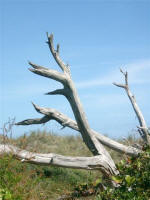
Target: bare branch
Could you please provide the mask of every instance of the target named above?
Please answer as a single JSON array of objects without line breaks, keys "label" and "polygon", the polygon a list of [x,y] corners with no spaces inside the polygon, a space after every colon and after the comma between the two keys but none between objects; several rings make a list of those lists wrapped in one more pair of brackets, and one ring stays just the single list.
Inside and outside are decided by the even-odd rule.
[{"label": "bare branch", "polygon": [[128,72],[126,71],[125,73],[120,67],[120,72],[124,75],[125,79],[125,83],[127,87],[128,85]]},{"label": "bare branch", "polygon": [[64,73],[70,74],[70,70],[68,70],[68,68],[63,62],[60,58],[59,55],[59,50],[60,46],[61,45],[57,44],[57,50],[54,49],[53,38],[53,34],[52,34],[49,36],[47,32],[47,36],[48,40],[47,43],[49,46],[51,52],[55,60]]},{"label": "bare branch", "polygon": [[109,176],[113,175],[114,173],[111,168],[111,166],[107,163],[109,163],[107,159],[104,155],[95,156],[91,157],[74,157],[64,156],[52,153],[46,154],[37,153],[31,152],[24,150],[22,150],[12,145],[8,145],[0,144],[0,154],[2,154],[6,153],[14,155],[15,157],[23,162],[25,162],[42,165],[56,166],[68,168],[82,169],[91,170],[99,170],[108,175]]},{"label": "bare branch", "polygon": [[66,80],[66,78],[64,74],[52,69],[50,69],[34,64],[30,62],[29,63],[33,68],[34,69],[30,68],[29,69],[30,71],[34,73],[45,77],[50,78],[57,81],[62,82],[60,83],[64,84]]},{"label": "bare branch", "polygon": [[46,95],[64,95],[65,97],[66,94],[65,89],[59,89],[46,93],[44,94]]},{"label": "bare branch", "polygon": [[[76,122],[68,117],[62,113],[54,109],[50,108],[43,108],[35,104],[33,104],[37,112],[38,112],[45,115],[45,116],[49,117],[49,120],[54,120],[58,122],[64,129],[64,127],[68,127],[80,132],[80,131]],[[104,145],[118,152],[126,154],[130,156],[136,156],[140,153],[139,149],[134,148],[131,146],[127,146],[109,138],[105,136],[100,133],[97,132],[92,129],[92,133],[97,139],[99,141]],[[18,124],[17,122],[17,125],[25,125],[23,124]]]},{"label": "bare branch", "polygon": [[128,74],[127,72],[123,72],[122,68],[121,70],[120,70],[123,75],[124,75],[125,81],[125,85],[113,83],[115,84],[113,85],[117,85],[116,86],[124,88],[128,96],[134,110],[138,119],[140,126],[141,127],[143,128],[140,131],[139,129],[140,136],[142,131],[143,134],[142,138],[144,141],[144,142],[150,145],[150,136],[148,130],[148,126],[147,128],[146,122],[142,113],[137,103],[136,104],[136,100],[134,96],[131,92],[129,88],[128,81]]},{"label": "bare branch", "polygon": [[93,155],[106,154],[111,160],[111,158],[108,153],[104,148],[98,141],[95,136],[91,133],[91,130],[88,124],[84,111],[77,93],[76,89],[72,80],[71,81],[70,72],[68,65],[65,65],[60,58],[58,52],[57,53],[58,47],[56,51],[55,51],[53,43],[53,35],[52,33],[49,37],[47,32],[48,42],[46,43],[48,43],[50,50],[55,60],[60,67],[64,73],[65,77],[67,81],[64,84],[64,88],[67,89],[66,97],[68,100],[71,106],[76,120],[84,141],[87,146],[93,154]]},{"label": "bare branch", "polygon": [[[30,62],[29,64],[34,68],[29,70],[35,73],[55,80],[60,82],[64,85],[64,89],[55,90],[55,91],[47,93],[48,94],[62,94],[66,97],[70,104],[74,114],[77,124],[73,127],[78,127],[82,136],[83,140],[89,149],[93,154],[95,156],[100,156],[104,157],[104,159],[110,167],[113,174],[117,174],[118,172],[116,168],[115,164],[108,152],[109,151],[106,151],[100,140],[96,134],[93,134],[93,130],[91,129],[89,125],[81,103],[77,92],[73,82],[70,75],[70,70],[68,66],[63,63],[59,56],[59,45],[57,45],[57,49],[56,50],[54,49],[53,40],[53,35],[48,36],[48,34],[47,33],[48,40],[48,44],[51,52],[55,60],[61,69],[62,69],[63,73],[58,72],[54,70],[48,69],[38,65],[36,65]],[[49,120],[53,119],[58,121],[63,127],[65,126],[69,126],[73,125],[73,120],[68,119],[59,113],[54,110],[53,109],[53,113],[52,110],[48,110],[47,108],[41,108],[34,104],[33,105],[37,111],[49,117],[45,120]],[[42,119],[35,119],[32,121],[31,119],[29,120],[24,121],[25,124],[38,123],[42,123]],[[109,143],[107,138],[106,143]],[[57,116],[56,118],[56,114],[58,114]],[[109,145],[114,146],[114,142],[113,145]],[[102,136],[99,137],[102,138]]]},{"label": "bare branch", "polygon": [[28,64],[30,65],[35,69],[40,69],[43,70],[41,69],[46,70],[50,70],[48,68],[35,64],[29,61]]},{"label": "bare branch", "polygon": [[32,104],[37,112],[38,112],[47,116],[52,116],[55,111],[55,109],[52,109],[41,107],[37,105],[32,102]]},{"label": "bare branch", "polygon": [[29,119],[21,121],[22,122],[15,123],[15,125],[27,125],[38,124],[42,124],[47,122],[51,119],[49,118],[51,117],[45,116],[41,118],[31,119]]},{"label": "bare branch", "polygon": [[59,54],[60,45],[58,43],[57,46],[57,53]]},{"label": "bare branch", "polygon": [[113,82],[114,85],[118,87],[120,87],[126,89],[126,85],[122,84],[120,84]]}]

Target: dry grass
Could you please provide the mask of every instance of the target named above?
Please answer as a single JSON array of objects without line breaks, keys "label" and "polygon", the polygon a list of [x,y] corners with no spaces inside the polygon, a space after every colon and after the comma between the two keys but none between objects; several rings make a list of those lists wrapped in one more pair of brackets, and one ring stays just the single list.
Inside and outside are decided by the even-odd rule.
[{"label": "dry grass", "polygon": [[[79,184],[84,182],[89,184],[93,182],[102,175],[97,171],[89,171],[70,169],[40,166],[33,165],[25,163],[21,163],[10,156],[3,156],[0,160],[0,188],[5,188],[9,190],[12,195],[11,199],[20,200],[53,200],[57,199],[60,195],[66,194],[73,190],[75,186]],[[90,156],[91,154],[87,148],[84,144],[80,136],[64,136],[62,137],[45,131],[43,132],[37,131],[32,133],[28,136],[23,136],[15,140],[10,140],[11,143],[15,144],[20,147],[31,151],[45,153],[51,152],[71,156]],[[109,151],[116,162],[122,159],[122,155],[119,154],[113,151]],[[128,142],[132,143],[136,141],[131,136],[128,141]],[[89,197],[90,200],[94,199],[94,197]],[[0,141],[4,140],[1,136]],[[84,197],[79,199],[85,199]],[[7,140],[5,139],[5,143]]]},{"label": "dry grass", "polygon": [[[10,156],[1,157],[0,168],[0,188],[6,188],[9,190],[16,200],[29,200],[53,200],[57,199],[60,195],[66,194],[73,190],[75,186],[83,182],[90,183],[100,176],[99,172],[94,172],[82,170],[68,169],[56,167],[38,166],[26,163],[21,163]],[[36,131],[38,132],[33,132],[28,136],[23,136],[15,140],[10,140],[8,141],[20,147],[31,151],[44,153],[53,152],[64,155],[77,156],[90,156],[91,154],[87,148],[82,141],[81,136],[67,136],[61,137],[57,135],[45,132]],[[5,140],[1,136],[0,141],[1,142]],[[4,141],[7,142],[7,139]]]}]

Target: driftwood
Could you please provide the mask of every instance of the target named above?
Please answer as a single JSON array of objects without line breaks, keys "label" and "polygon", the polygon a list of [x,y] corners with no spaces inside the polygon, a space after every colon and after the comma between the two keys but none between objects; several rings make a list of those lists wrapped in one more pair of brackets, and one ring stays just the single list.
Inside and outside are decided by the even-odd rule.
[{"label": "driftwood", "polygon": [[[131,146],[127,146],[109,138],[91,129],[85,114],[73,81],[71,77],[70,67],[62,61],[59,55],[59,50],[60,48],[58,44],[56,50],[55,50],[53,42],[53,35],[51,34],[50,36],[47,34],[48,41],[47,41],[50,51],[58,65],[61,68],[62,72],[58,72],[58,71],[34,64],[30,61],[29,63],[31,67],[29,70],[34,73],[57,81],[63,85],[63,89],[58,89],[51,92],[46,93],[46,95],[64,95],[70,104],[75,117],[75,121],[71,119],[62,113],[52,108],[43,108],[33,103],[33,105],[36,111],[44,115],[42,118],[29,119],[16,123],[16,125],[25,125],[40,124],[45,123],[51,120],[55,120],[64,127],[69,127],[81,133],[84,142],[93,155],[92,157],[73,157],[58,155],[53,153],[45,154],[35,153],[20,149],[14,146],[7,144],[0,144],[0,154],[9,153],[13,154],[16,158],[21,160],[22,162],[26,162],[43,165],[51,165],[72,168],[92,170],[100,170],[105,176],[110,177],[119,173],[114,162],[109,153],[104,146],[106,146],[116,151],[132,156],[136,157],[141,151],[140,149]],[[129,88],[128,81],[128,73],[121,71],[125,78],[125,84],[113,83],[119,87],[124,88],[130,100],[137,117],[139,121],[140,126],[138,128],[141,137],[146,144],[150,144],[150,137],[147,126],[141,111],[136,102],[135,98],[132,94]]]}]

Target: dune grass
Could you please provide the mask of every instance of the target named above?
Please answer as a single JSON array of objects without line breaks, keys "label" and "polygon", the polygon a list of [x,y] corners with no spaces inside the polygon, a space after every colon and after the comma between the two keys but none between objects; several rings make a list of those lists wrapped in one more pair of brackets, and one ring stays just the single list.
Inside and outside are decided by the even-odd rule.
[{"label": "dune grass", "polygon": [[[61,196],[65,194],[69,194],[78,185],[85,183],[89,185],[91,184],[101,177],[101,173],[98,171],[91,171],[71,169],[61,168],[57,167],[39,166],[31,164],[25,163],[15,160],[12,156],[4,155],[0,157],[0,195],[4,194],[3,195],[3,199],[22,200],[54,200]],[[16,139],[12,139],[8,141],[20,147],[34,152],[49,153],[51,152],[71,156],[91,156],[91,154],[84,143],[79,135],[75,136],[61,136],[44,131],[42,132],[38,131],[32,132],[27,136],[25,135]],[[112,151],[109,151],[116,162],[122,159],[122,155],[119,154]],[[85,199],[96,199],[92,196]],[[1,142],[4,138],[0,138]],[[129,138],[132,143],[132,138]],[[79,199],[84,199],[83,197]]]},{"label": "dune grass", "polygon": [[[50,200],[57,199],[59,196],[70,193],[78,184],[85,183],[89,184],[99,177],[100,173],[95,171],[91,172],[91,171],[71,169],[57,167],[39,166],[31,164],[26,163],[22,163],[16,160],[11,156],[6,155],[0,157],[0,189],[4,188],[6,190],[11,194],[11,199],[20,200]],[[32,132],[27,136],[23,136],[15,140],[9,140],[9,142],[14,144],[20,147],[31,151],[44,153],[53,152],[64,155],[77,156],[90,156],[91,154],[87,148],[82,141],[81,136],[59,136],[45,131],[41,132],[37,130],[36,132]],[[3,139],[1,137],[1,142]]]}]

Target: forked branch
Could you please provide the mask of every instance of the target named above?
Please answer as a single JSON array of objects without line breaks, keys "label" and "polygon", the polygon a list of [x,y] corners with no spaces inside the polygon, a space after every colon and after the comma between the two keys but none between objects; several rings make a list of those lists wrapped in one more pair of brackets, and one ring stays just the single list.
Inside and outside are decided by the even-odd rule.
[{"label": "forked branch", "polygon": [[[54,49],[53,39],[53,35],[48,36],[48,34],[47,33],[48,40],[48,44],[51,52],[54,58],[64,73],[66,80],[67,81],[63,82],[64,88],[63,90],[65,94],[64,94],[65,96],[68,100],[71,106],[77,123],[83,138],[83,140],[91,152],[95,155],[106,154],[108,157],[108,154],[102,145],[100,144],[99,143],[95,136],[91,133],[91,129],[90,128],[87,120],[81,103],[75,87],[73,82],[70,76],[70,70],[68,70],[68,65],[65,65],[61,59],[60,59],[58,51],[58,47],[57,45],[57,50]],[[51,92],[47,94],[53,94],[56,92]]]},{"label": "forked branch", "polygon": [[[37,112],[38,112],[44,115],[48,119],[47,122],[51,120],[54,120],[58,122],[63,128],[68,127],[75,130],[80,132],[80,131],[76,122],[68,117],[62,113],[54,109],[50,108],[44,108],[39,106],[35,104],[33,104],[33,105]],[[103,134],[97,132],[92,129],[92,134],[104,145],[118,152],[132,156],[136,157],[140,152],[140,150],[135,148],[131,146],[127,146],[116,141],[103,135]],[[45,123],[46,122],[42,122],[43,117],[39,119],[29,119],[18,123],[15,125],[29,125],[33,124],[32,122],[33,120],[36,125],[36,121],[38,125],[41,120],[41,124]]]},{"label": "forked branch", "polygon": [[[94,156],[92,157],[74,157],[64,156],[52,153],[46,154],[35,153],[20,149],[12,145],[0,144],[0,154],[6,153],[10,153],[23,162],[27,162],[32,163],[43,165],[51,165],[72,168],[94,170],[99,170],[103,172],[106,176],[110,177],[111,175],[118,174],[118,171],[113,160],[110,155],[106,150],[103,145],[105,145],[110,148],[119,152],[125,153],[132,156],[137,156],[140,150],[132,147],[121,144],[91,129],[89,125],[76,89],[74,83],[71,78],[70,70],[67,64],[62,61],[59,54],[60,52],[60,47],[58,43],[55,51],[53,40],[53,36],[51,33],[50,37],[47,32],[47,43],[49,47],[51,53],[53,57],[63,72],[58,72],[58,71],[34,64],[31,62],[29,62],[30,66],[29,70],[34,73],[57,81],[63,85],[63,89],[59,89],[46,93],[48,95],[62,95],[66,97],[70,104],[75,117],[75,121],[69,118],[62,113],[54,109],[50,108],[43,108],[33,104],[36,111],[44,115],[42,118],[30,119],[25,120],[17,123],[16,125],[21,125],[42,124],[47,122],[51,120],[55,120],[64,127],[69,127],[80,132],[82,136],[84,142],[88,148]],[[134,110],[138,118],[140,126],[138,128],[140,134],[145,142],[150,145],[150,137],[147,126],[141,111],[136,102],[135,98],[132,94],[129,88],[128,81],[128,73],[120,70],[124,76],[125,80],[125,84],[113,83],[119,87],[124,88],[130,100]]]},{"label": "forked branch", "polygon": [[60,46],[61,45],[57,44],[57,49],[55,50],[53,42],[53,34],[49,35],[48,34],[47,32],[47,36],[48,40],[47,43],[52,54],[55,60],[64,73],[69,74],[70,74],[70,70],[68,66],[69,65],[64,64],[64,63],[61,59],[59,55],[59,52]]},{"label": "forked branch", "polygon": [[[49,48],[55,60],[63,72],[58,72],[58,71],[34,64],[30,62],[29,63],[32,68],[29,68],[30,71],[34,73],[57,81],[63,84],[63,88],[59,89],[46,93],[48,95],[64,95],[69,102],[73,111],[75,117],[75,121],[69,118],[65,115],[54,109],[50,108],[43,108],[33,104],[36,111],[44,115],[42,118],[30,119],[25,120],[17,123],[16,125],[20,125],[41,124],[45,123],[51,120],[55,120],[64,127],[69,127],[80,132],[85,143],[94,156],[92,157],[68,157],[52,153],[48,154],[41,154],[29,152],[25,150],[22,150],[10,145],[0,145],[0,153],[11,153],[24,162],[29,162],[37,164],[44,164],[58,166],[75,168],[88,169],[97,169],[103,172],[105,175],[110,176],[114,174],[118,174],[115,164],[108,152],[104,147],[103,144],[119,152],[125,153],[133,156],[137,156],[140,150],[132,147],[121,144],[103,135],[98,133],[90,128],[77,92],[73,81],[72,81],[69,67],[61,59],[59,53],[60,47],[58,43],[56,50],[55,50],[53,42],[53,35],[51,34],[50,36],[47,34]],[[130,100],[134,110],[138,118],[140,126],[138,128],[141,135],[144,140],[147,144],[150,144],[150,138],[147,126],[143,116],[136,102],[135,98],[132,94],[129,88],[128,81],[128,73],[120,70],[125,78],[125,84],[113,83],[119,87],[124,88]]]},{"label": "forked branch", "polygon": [[123,71],[124,70],[120,69],[121,72],[124,76],[125,80],[125,84],[112,83],[115,85],[119,87],[120,87],[124,88],[128,96],[134,110],[138,119],[140,126],[138,128],[139,132],[142,137],[142,138],[146,144],[150,145],[150,137],[147,125],[143,115],[137,103],[136,104],[136,100],[134,96],[131,92],[128,84],[128,73]]},{"label": "forked branch", "polygon": [[[104,147],[93,132],[89,125],[87,120],[81,103],[77,92],[73,82],[71,78],[70,71],[69,67],[60,59],[59,52],[59,45],[57,45],[57,49],[55,50],[53,42],[53,36],[51,33],[50,37],[47,33],[48,42],[49,48],[55,60],[59,66],[62,70],[62,73],[58,72],[54,70],[50,69],[34,64],[30,62],[29,63],[33,68],[28,69],[30,70],[30,71],[39,75],[53,79],[62,83],[63,85],[63,89],[59,89],[51,92],[46,93],[50,95],[60,94],[65,96],[69,102],[73,111],[76,121],[78,129],[79,129],[82,136],[83,140],[89,149],[93,154],[94,156],[98,156],[98,158],[103,158],[101,163],[101,159],[98,161],[97,159],[97,165],[103,166],[99,168],[108,175],[117,174],[118,172],[116,168],[115,164],[108,152],[106,151]],[[46,118],[36,119],[31,120],[26,120],[22,122],[18,123],[18,125],[23,124],[25,125],[35,123],[40,123],[44,122],[48,120],[55,119],[56,121],[56,114],[58,114],[54,109],[53,112],[50,111],[48,115],[46,114],[47,110],[48,109],[42,108],[40,108],[33,104],[36,110],[39,112],[39,111],[44,114]],[[61,119],[57,118],[58,122],[65,126],[67,122],[61,122]],[[108,174],[108,168],[111,168],[110,172]],[[71,121],[72,123],[73,125],[73,121]]]}]

